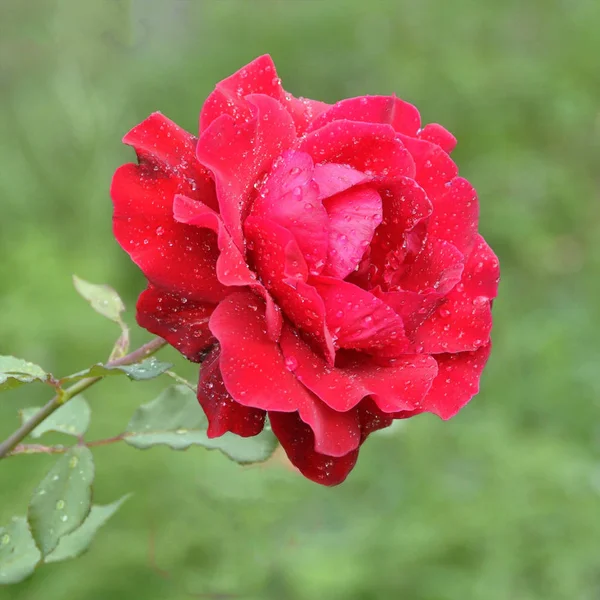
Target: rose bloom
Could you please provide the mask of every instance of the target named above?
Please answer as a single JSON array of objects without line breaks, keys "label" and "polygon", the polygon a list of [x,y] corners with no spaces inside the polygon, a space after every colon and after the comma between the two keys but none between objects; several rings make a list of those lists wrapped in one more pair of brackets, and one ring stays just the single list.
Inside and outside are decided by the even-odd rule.
[{"label": "rose bloom", "polygon": [[122,165],[115,173],[112,185],[115,237],[149,281],[137,304],[138,324],[169,342],[191,361],[203,362],[197,394],[209,422],[209,438],[231,432],[244,437],[260,434],[266,417],[292,463],[310,480],[327,485],[341,484],[356,463],[360,446],[371,432],[426,411],[448,420],[478,392],[479,380],[490,351],[491,303],[497,292],[499,269],[497,258],[478,232],[478,200],[473,186],[461,176],[449,155],[457,140],[436,123],[422,127],[416,107],[394,96],[368,96],[346,99],[332,105],[292,96],[283,89],[270,56],[262,56],[217,85],[201,109],[198,138],[156,112],[126,134],[123,141],[135,149],[139,163]]}]

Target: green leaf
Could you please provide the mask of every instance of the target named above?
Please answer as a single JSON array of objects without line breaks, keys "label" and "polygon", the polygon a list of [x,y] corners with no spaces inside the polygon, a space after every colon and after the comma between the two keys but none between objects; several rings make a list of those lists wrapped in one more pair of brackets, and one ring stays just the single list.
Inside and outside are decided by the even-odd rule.
[{"label": "green leaf", "polygon": [[132,494],[127,494],[120,499],[113,503],[108,505],[93,505],[88,516],[81,526],[71,533],[61,538],[56,549],[45,558],[44,562],[48,563],[61,561],[78,557],[86,551],[92,543],[93,539],[97,532]]},{"label": "green leaf", "polygon": [[58,460],[34,492],[28,508],[28,520],[33,537],[44,557],[56,548],[61,537],[72,532],[80,526],[90,511],[91,497],[91,487],[94,475],[94,465],[91,451],[83,446],[74,446]]},{"label": "green leaf", "polygon": [[[85,399],[81,396],[76,396],[58,409],[46,419],[31,432],[31,437],[36,438],[41,437],[44,433],[52,431],[77,436],[82,436],[87,430],[90,423],[91,411],[89,406]],[[20,414],[23,423],[40,410],[36,407],[21,409]]]},{"label": "green leaf", "polygon": [[33,363],[12,356],[0,355],[0,391],[11,389],[27,383],[37,381],[46,382],[50,376],[39,366]]},{"label": "green leaf", "polygon": [[124,434],[124,441],[137,448],[145,449],[158,445],[166,445],[175,450],[184,450],[193,445],[199,445],[209,449],[217,449],[239,463],[253,463],[263,461],[270,457],[277,445],[277,440],[272,432],[267,429],[257,436],[250,438],[242,438],[234,434],[228,433],[218,438],[210,439],[206,434],[208,423],[193,391],[183,385],[175,385],[168,388],[154,400],[138,408],[129,423]]},{"label": "green leaf", "polygon": [[41,554],[36,546],[28,526],[27,521],[24,517],[14,517],[6,527],[0,527],[0,584],[15,584],[30,576],[41,559]]},{"label": "green leaf", "polygon": [[153,357],[150,357],[138,363],[129,365],[111,366],[100,364],[93,365],[92,367],[65,377],[61,379],[61,383],[75,381],[89,377],[100,377],[126,374],[131,380],[145,380],[154,378],[162,374],[173,366],[172,364],[163,362]]},{"label": "green leaf", "polygon": [[93,284],[73,275],[73,282],[77,291],[84,299],[88,301],[94,310],[103,316],[117,323],[121,324],[121,314],[125,309],[124,304],[115,290],[109,286],[104,284]]}]

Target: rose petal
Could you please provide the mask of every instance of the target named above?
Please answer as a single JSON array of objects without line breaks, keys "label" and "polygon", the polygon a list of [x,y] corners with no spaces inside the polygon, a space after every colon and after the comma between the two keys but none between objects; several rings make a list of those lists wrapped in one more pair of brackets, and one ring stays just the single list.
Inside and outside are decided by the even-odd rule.
[{"label": "rose petal", "polygon": [[196,362],[202,361],[203,352],[216,341],[213,337],[208,327],[209,318],[214,308],[213,304],[195,302],[149,285],[147,289],[143,291],[138,300],[136,308],[136,319],[138,324],[152,333],[163,338],[190,360]]},{"label": "rose petal", "polygon": [[465,256],[469,255],[473,247],[477,231],[479,211],[479,206],[476,191],[468,181],[460,177],[456,177],[448,183],[446,191],[436,199],[434,211],[429,222],[428,233],[429,237],[444,240],[456,246]]},{"label": "rose petal", "polygon": [[[269,412],[269,417],[273,431],[281,443],[290,461],[307,478],[322,485],[333,486],[343,482],[355,465],[358,457],[358,448],[345,455],[337,457],[320,453],[315,450],[315,439],[314,434],[310,427],[302,421],[297,413]],[[370,433],[388,426],[393,422],[392,417],[381,413],[377,407],[371,399],[367,398],[350,412],[358,422],[360,430],[360,445],[364,442]]]},{"label": "rose petal", "polygon": [[323,102],[302,97],[296,98],[285,91],[282,103],[293,117],[297,133],[299,136],[304,134],[313,121],[321,114],[331,106]]},{"label": "rose petal", "polygon": [[439,124],[432,123],[427,125],[419,131],[417,138],[436,144],[449,154],[455,148],[457,141],[455,137],[447,130]]},{"label": "rose petal", "polygon": [[313,178],[319,189],[319,194],[318,199],[321,200],[345,191],[354,186],[360,185],[371,180],[371,177],[346,165],[330,163],[315,165],[314,169]]},{"label": "rose petal", "polygon": [[478,393],[481,374],[491,352],[491,347],[489,343],[472,352],[462,352],[454,354],[440,354],[435,357],[438,363],[439,372],[423,403],[424,410],[435,414],[445,420],[449,419],[453,416]]},{"label": "rose petal", "polygon": [[433,205],[435,213],[436,199],[446,191],[445,185],[458,175],[458,169],[456,165],[446,152],[437,144],[399,134],[401,140],[414,159],[416,171],[413,177],[426,192]]},{"label": "rose petal", "polygon": [[464,256],[455,246],[448,242],[433,238],[428,238],[424,248],[397,281],[402,289],[422,293],[429,293],[446,294],[460,281],[464,266]]},{"label": "rose petal", "polygon": [[364,173],[388,177],[415,176],[414,163],[410,154],[400,140],[396,139],[396,133],[390,125],[376,124],[343,120],[329,123],[305,136],[301,141],[299,149],[311,155],[316,163],[334,163],[345,164]]},{"label": "rose petal", "polygon": [[283,330],[280,344],[288,365],[302,384],[335,411],[345,412],[355,407],[365,396],[371,396],[380,410],[384,412],[394,412],[402,410],[412,410],[419,406],[437,373],[437,364],[431,356],[405,356],[393,361],[387,366],[379,364],[371,358],[363,355],[351,356],[342,367],[331,367],[305,343],[289,326]]},{"label": "rose petal", "polygon": [[395,416],[389,415],[382,412],[371,398],[366,397],[357,407],[361,429],[361,443],[363,443],[369,435],[375,431],[385,428],[391,425]]},{"label": "rose petal", "polygon": [[412,179],[405,177],[383,183],[379,189],[382,198],[383,214],[383,220],[381,226],[376,229],[371,246],[370,261],[372,265],[369,275],[372,286],[382,281],[389,285],[394,285],[402,274],[406,263],[413,253],[418,254],[425,241],[426,228],[414,228],[428,218],[432,211],[432,206],[424,190]]},{"label": "rose petal", "polygon": [[342,483],[354,466],[358,457],[358,449],[351,452],[341,457],[334,457],[321,454],[315,451],[315,444],[314,435],[310,427],[302,421],[297,413],[271,412],[269,418],[272,429],[293,465],[306,477],[312,481],[323,485],[332,486]]},{"label": "rose petal", "polygon": [[324,203],[329,219],[329,250],[325,267],[322,274],[329,275],[343,279],[353,271],[360,262],[373,237],[374,231],[380,224],[382,220],[382,203],[381,198],[375,190],[369,187],[356,187],[326,199]]},{"label": "rose petal", "polygon": [[385,350],[386,354],[393,353],[401,354],[407,351],[409,343],[405,335],[402,319],[388,306],[370,293],[350,283],[329,277],[317,276],[309,280],[324,301],[327,326],[334,336],[337,347],[376,353]]},{"label": "rose petal", "polygon": [[294,236],[311,272],[319,273],[325,264],[328,248],[328,214],[319,198],[319,188],[313,180],[314,165],[310,156],[306,153],[287,151],[276,161],[252,207],[251,215],[267,218],[289,230]]},{"label": "rose petal", "polygon": [[165,289],[199,301],[215,302],[224,296],[224,288],[217,279],[214,270],[217,254],[216,241],[213,233],[198,231],[174,222],[172,215],[173,199],[180,192],[215,205],[213,184],[206,181],[207,173],[197,162],[194,155],[195,138],[157,112],[126,134],[124,140],[135,147],[140,161],[140,165],[126,164],[115,171],[111,187],[114,208],[113,229],[116,239],[151,282]]},{"label": "rose petal", "polygon": [[277,100],[283,105],[293,118],[299,135],[305,131],[310,122],[329,106],[324,103],[303,98],[297,99],[283,90],[272,59],[268,54],[259,57],[232,75],[219,83],[207,99],[202,109],[200,117],[200,132],[204,131],[216,119],[224,114],[241,121],[251,119],[251,110],[245,99],[249,94],[264,94]]},{"label": "rose petal", "polygon": [[492,325],[491,300],[496,296],[499,277],[499,268],[497,258],[481,236],[477,236],[474,249],[465,266],[461,281],[448,294],[445,301],[416,331],[413,338],[416,344],[423,347],[425,352],[434,353],[472,351],[487,343]]},{"label": "rose petal", "polygon": [[217,205],[214,184],[209,172],[196,160],[196,150],[197,138],[180,127],[159,112],[155,112],[128,132],[123,139],[124,144],[132,146],[135,150],[140,164],[151,166],[154,171],[160,171],[160,175],[178,180],[178,192],[200,200],[215,209]]},{"label": "rose petal", "polygon": [[225,387],[219,366],[220,348],[215,348],[203,363],[197,390],[197,397],[207,417],[209,424],[207,431],[207,437],[212,438],[218,437],[228,432],[236,434],[242,437],[251,437],[257,435],[263,430],[266,412],[262,410],[245,406],[235,402]]},{"label": "rose petal", "polygon": [[291,412],[312,401],[308,390],[300,384],[287,367],[279,346],[270,339],[266,331],[265,304],[249,291],[239,291],[232,294],[220,303],[213,313],[209,325],[214,336],[219,340],[221,348],[220,368],[225,385],[234,400],[242,405],[267,410]]},{"label": "rose petal", "polygon": [[217,302],[226,295],[226,288],[218,281],[215,270],[218,253],[216,235],[212,232],[198,229],[174,222],[172,215],[173,200],[179,189],[178,182],[172,178],[167,178],[147,166],[139,166],[130,164],[119,167],[113,178],[111,190],[114,205],[113,226],[114,235],[121,246],[139,267],[151,283],[169,291],[198,301]]},{"label": "rose petal", "polygon": [[281,333],[282,321],[281,313],[268,292],[247,265],[244,257],[231,238],[219,215],[211,209],[199,202],[194,201],[184,196],[176,196],[173,208],[174,217],[177,221],[198,227],[203,227],[213,230],[217,235],[218,245],[220,252],[216,265],[216,271],[219,281],[226,286],[248,286],[266,302],[266,314],[268,331],[272,340],[277,341]]},{"label": "rose petal", "polygon": [[251,216],[246,221],[244,226],[248,245],[250,259],[254,264],[259,278],[276,300],[286,317],[306,334],[313,344],[319,349],[329,362],[333,363],[335,355],[332,339],[326,324],[324,303],[322,299],[314,288],[306,283],[308,272],[306,263],[291,232],[268,219],[261,219]]},{"label": "rose petal", "polygon": [[361,429],[357,411],[340,412],[333,409],[313,395],[311,402],[299,407],[298,413],[302,421],[311,427],[314,438],[314,449],[317,453],[337,458],[341,457],[357,449],[361,442]]},{"label": "rose petal", "polygon": [[436,292],[424,294],[416,292],[402,290],[387,292],[383,291],[380,286],[377,286],[369,291],[375,296],[383,301],[388,305],[402,318],[407,336],[410,340],[413,338],[415,330],[438,308],[444,300],[444,295]]},{"label": "rose petal", "polygon": [[397,132],[412,136],[416,136],[421,124],[419,112],[416,107],[394,96],[364,96],[342,100],[333,105],[313,122],[309,130],[312,131],[322,127],[328,123],[339,120],[361,121],[365,122],[391,125]]},{"label": "rose petal", "polygon": [[270,167],[275,158],[295,142],[296,134],[292,118],[280,103],[266,95],[258,94],[245,97],[252,112],[252,120],[238,124],[230,115],[223,115],[214,120],[202,134],[198,142],[197,151],[198,160],[212,172],[215,181],[221,216],[237,247],[243,249],[242,228],[241,224],[248,211],[254,184]]}]

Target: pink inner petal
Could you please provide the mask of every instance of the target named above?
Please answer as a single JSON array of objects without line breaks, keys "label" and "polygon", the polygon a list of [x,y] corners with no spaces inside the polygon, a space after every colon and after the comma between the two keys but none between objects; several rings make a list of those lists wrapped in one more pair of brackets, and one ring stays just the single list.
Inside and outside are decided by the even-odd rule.
[{"label": "pink inner petal", "polygon": [[288,229],[294,236],[311,272],[319,273],[325,264],[328,246],[328,217],[326,211],[318,197],[319,191],[317,184],[313,180],[314,165],[311,157],[306,153],[287,151],[276,161],[252,207],[251,215],[269,219]]},{"label": "pink inner petal", "polygon": [[323,274],[329,275],[343,279],[355,270],[372,240],[375,229],[379,226],[382,220],[382,205],[381,198],[375,190],[369,187],[362,186],[353,188],[325,200],[325,207],[330,220],[329,233],[329,250],[326,264]]}]

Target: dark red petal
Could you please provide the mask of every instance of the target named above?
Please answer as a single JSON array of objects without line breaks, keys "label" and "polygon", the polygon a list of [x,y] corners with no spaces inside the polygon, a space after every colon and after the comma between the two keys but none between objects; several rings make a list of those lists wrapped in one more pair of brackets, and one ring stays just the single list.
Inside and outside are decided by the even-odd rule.
[{"label": "dark red petal", "polygon": [[257,435],[263,430],[266,412],[262,410],[245,406],[235,402],[225,387],[219,366],[220,354],[220,348],[215,348],[202,364],[197,392],[198,399],[207,417],[209,425],[206,435],[210,438],[218,437],[228,432],[236,434],[242,437],[251,437]]},{"label": "dark red petal", "polygon": [[309,283],[313,285],[323,300],[325,305],[327,326],[332,333],[337,347],[365,351],[376,354],[385,349],[386,355],[393,353],[401,354],[407,351],[409,344],[405,334],[402,320],[390,307],[370,293],[353,284],[329,277],[319,276],[310,279]]},{"label": "dark red petal", "polygon": [[402,289],[422,293],[429,293],[446,294],[460,281],[465,261],[463,254],[453,244],[434,238],[428,238],[424,248],[417,256],[413,263],[409,265],[403,275],[397,280]]},{"label": "dark red petal", "polygon": [[177,221],[198,227],[202,227],[210,229],[217,233],[218,245],[220,252],[216,265],[217,278],[224,286],[248,286],[266,302],[266,315],[269,334],[272,340],[278,340],[281,332],[282,318],[279,310],[268,292],[247,265],[241,252],[233,242],[219,215],[211,209],[199,202],[194,201],[184,196],[176,196],[173,209],[174,217]]},{"label": "dark red petal", "polygon": [[220,367],[225,385],[234,400],[242,405],[267,410],[290,412],[310,403],[312,399],[307,389],[301,385],[287,367],[279,346],[269,338],[266,330],[265,311],[265,304],[249,291],[239,291],[232,294],[220,303],[213,313],[209,325],[214,336],[219,340],[221,348]]},{"label": "dark red petal", "polygon": [[289,327],[285,327],[280,342],[281,347],[289,368],[294,372],[298,380],[333,410],[344,412],[354,408],[366,396],[372,396],[380,410],[386,412],[394,412],[402,410],[411,410],[419,406],[437,372],[436,362],[432,357],[423,355],[413,356],[407,355],[391,361],[385,366],[364,355],[350,358],[343,367],[331,367],[318,355]]},{"label": "dark red petal", "polygon": [[477,232],[479,212],[479,206],[476,191],[468,181],[460,177],[456,177],[448,183],[446,191],[436,199],[434,211],[429,222],[428,235],[433,238],[444,240],[453,244],[467,257],[471,252]]},{"label": "dark red petal", "polygon": [[196,150],[197,138],[180,127],[159,112],[155,112],[128,132],[123,139],[124,143],[131,146],[135,149],[140,164],[149,166],[154,171],[160,171],[156,176],[165,176],[178,181],[178,192],[200,200],[213,208],[217,207],[214,186],[210,173],[197,161],[195,154]]},{"label": "dark red petal", "polygon": [[200,361],[204,351],[216,341],[213,337],[208,327],[209,318],[214,308],[213,304],[194,302],[150,285],[138,298],[136,318],[139,325],[154,334],[163,338],[191,361]]},{"label": "dark red petal", "polygon": [[329,235],[328,230],[328,215],[319,197],[319,187],[313,180],[314,165],[310,155],[301,152],[287,151],[276,161],[252,207],[251,215],[261,218],[266,218],[288,229],[294,236],[311,272],[319,273],[323,269],[327,256]]},{"label": "dark red petal", "polygon": [[444,419],[448,419],[455,415],[479,390],[479,381],[484,367],[489,357],[492,345],[488,343],[475,351],[452,354],[440,354],[435,357],[438,363],[439,372],[423,403],[423,410],[433,413]]},{"label": "dark red petal", "polygon": [[403,176],[413,177],[415,172],[413,159],[401,141],[397,140],[395,130],[389,125],[340,120],[329,123],[319,129],[314,130],[302,139],[299,149],[311,155],[316,163],[336,163],[345,164],[364,173],[393,178]]},{"label": "dark red petal", "polygon": [[433,204],[434,213],[436,209],[436,199],[446,191],[445,185],[458,175],[458,168],[446,152],[437,144],[399,134],[400,138],[414,159],[417,173],[413,177],[426,192]]},{"label": "dark red petal", "polygon": [[208,128],[204,130],[198,142],[197,151],[197,159],[212,172],[215,181],[221,217],[238,248],[243,248],[242,228],[241,224],[248,211],[254,184],[260,176],[269,170],[275,158],[293,145],[296,139],[296,134],[292,118],[280,103],[267,95],[258,94],[245,97],[253,115],[249,121],[238,123],[228,115],[223,115],[214,120]]},{"label": "dark red petal", "polygon": [[207,99],[202,109],[200,117],[200,131],[202,132],[216,119],[224,114],[241,121],[251,118],[251,110],[246,101],[246,96],[250,94],[264,94],[278,100],[283,105],[293,118],[299,135],[305,131],[310,122],[329,106],[324,103],[303,98],[297,99],[283,90],[273,62],[269,55],[262,55],[232,75],[219,83]]},{"label": "dark red petal", "polygon": [[457,141],[455,137],[447,130],[439,124],[432,123],[427,125],[419,132],[417,138],[434,143],[440,146],[445,152],[450,153],[455,148]]},{"label": "dark red petal", "polygon": [[341,412],[334,410],[313,395],[312,401],[299,408],[298,414],[303,422],[310,426],[314,437],[314,452],[332,457],[339,458],[357,449],[361,442],[361,433],[360,424],[356,410]]},{"label": "dark red petal", "polygon": [[272,429],[293,465],[306,477],[312,481],[323,485],[332,486],[342,483],[353,468],[358,457],[358,449],[338,458],[321,454],[316,452],[314,435],[310,427],[302,421],[297,413],[268,412]]},{"label": "dark red petal", "polygon": [[305,261],[291,232],[268,219],[261,219],[251,216],[246,221],[244,226],[250,257],[254,264],[259,278],[273,296],[285,315],[289,319],[308,336],[312,343],[316,345],[329,362],[333,363],[335,354],[331,336],[327,328],[323,301],[315,289],[306,283],[308,271]]},{"label": "dark red petal", "polygon": [[448,293],[446,300],[414,333],[415,344],[423,347],[425,352],[434,353],[473,351],[487,343],[492,325],[491,300],[496,296],[499,277],[499,267],[497,258],[481,236],[477,236],[473,251],[466,264],[460,283]]},{"label": "dark red petal", "polygon": [[358,412],[361,429],[361,443],[365,441],[368,436],[375,431],[385,428],[391,425],[396,415],[387,414],[382,412],[371,398],[365,398],[358,406]]},{"label": "dark red petal", "polygon": [[394,96],[364,96],[343,100],[333,105],[313,122],[309,130],[313,131],[333,121],[342,120],[358,121],[391,125],[397,132],[412,136],[416,136],[420,126],[420,116],[416,107]]}]

